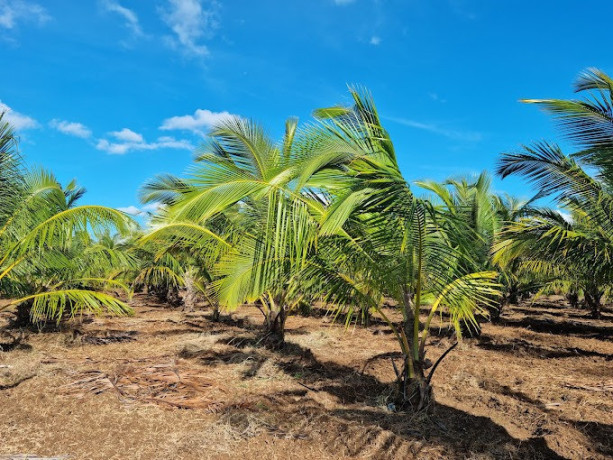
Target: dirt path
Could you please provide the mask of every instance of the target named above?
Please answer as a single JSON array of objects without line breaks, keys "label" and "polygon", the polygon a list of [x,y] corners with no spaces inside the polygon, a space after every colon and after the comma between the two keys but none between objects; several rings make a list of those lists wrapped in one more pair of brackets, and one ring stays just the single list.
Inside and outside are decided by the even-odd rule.
[{"label": "dirt path", "polygon": [[[553,302],[510,308],[499,324],[485,324],[482,338],[467,340],[446,358],[434,379],[436,403],[431,416],[392,413],[385,405],[393,372],[390,359],[396,356],[396,346],[384,325],[346,329],[323,318],[292,317],[288,322],[288,346],[281,353],[265,350],[255,344],[261,319],[257,310],[245,307],[220,323],[211,323],[204,312],[172,311],[139,297],[134,318],[89,318],[74,331],[32,334],[20,346],[0,354],[0,454],[68,455],[70,459],[267,458],[335,458],[494,458],[541,459],[560,458],[594,459],[613,457],[613,313],[598,321],[587,319],[582,311],[566,309]],[[444,332],[432,336],[430,356],[433,360],[452,343]]]}]

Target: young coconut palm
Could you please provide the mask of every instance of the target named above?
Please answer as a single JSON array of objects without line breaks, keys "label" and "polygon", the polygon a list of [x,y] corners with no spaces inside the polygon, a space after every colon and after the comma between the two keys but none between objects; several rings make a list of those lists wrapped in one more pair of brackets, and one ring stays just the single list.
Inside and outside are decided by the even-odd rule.
[{"label": "young coconut palm", "polygon": [[233,117],[212,130],[210,142],[199,155],[186,180],[165,176],[144,187],[143,201],[160,201],[167,205],[163,217],[148,238],[158,238],[164,234],[169,247],[178,246],[198,255],[208,247],[212,254],[204,258],[214,261],[213,277],[216,297],[223,308],[233,309],[246,302],[254,303],[261,308],[265,318],[264,342],[274,347],[283,345],[286,318],[302,297],[299,292],[290,286],[301,281],[296,277],[314,250],[317,233],[317,217],[323,213],[323,204],[312,195],[308,182],[311,176],[332,162],[339,161],[338,155],[321,158],[307,156],[295,143],[297,120],[288,120],[284,139],[278,144],[269,139],[262,128],[253,122]]},{"label": "young coconut palm", "polygon": [[[46,319],[60,320],[64,314],[74,315],[84,311],[97,313],[104,311],[119,314],[125,314],[131,312],[127,305],[101,290],[114,282],[91,277],[87,271],[85,258],[93,254],[83,254],[91,241],[91,236],[100,236],[105,230],[122,231],[126,230],[130,222],[128,217],[116,210],[94,205],[74,206],[74,202],[83,192],[73,183],[64,189],[52,174],[41,170],[30,172],[13,181],[14,186],[12,192],[18,199],[3,198],[0,224],[0,295],[14,299],[1,309],[18,308],[22,320],[27,314],[37,320]],[[6,176],[13,178],[18,170],[14,162],[16,144],[11,129],[5,124],[2,128],[0,176],[6,184]],[[75,258],[76,253],[83,256]]]},{"label": "young coconut palm", "polygon": [[[465,255],[451,244],[451,239],[439,222],[436,211],[428,202],[414,197],[400,171],[391,139],[382,126],[372,99],[368,94],[350,90],[355,103],[352,108],[336,107],[320,110],[316,113],[323,121],[317,133],[319,148],[354,153],[343,169],[333,174],[328,171],[320,177],[323,188],[329,192],[331,203],[322,216],[318,256],[308,263],[303,278],[310,280],[310,288],[321,293],[327,301],[342,309],[359,307],[374,309],[391,328],[402,353],[401,369],[395,367],[398,384],[395,399],[397,407],[426,408],[431,400],[431,378],[439,362],[455,345],[445,352],[434,366],[426,357],[429,329],[434,316],[444,310],[449,314],[440,320],[447,319],[460,340],[463,323],[476,324],[475,313],[485,313],[484,308],[496,300],[498,289],[495,272],[487,271],[471,273],[464,270],[467,265]],[[399,325],[390,319],[382,307],[384,295],[392,296],[397,302],[402,319]],[[422,326],[421,310],[426,296],[432,300]]]},{"label": "young coconut palm", "polygon": [[494,322],[499,319],[506,305],[516,304],[522,299],[527,298],[542,287],[544,279],[524,264],[521,255],[517,254],[503,260],[496,256],[497,245],[507,238],[508,226],[512,226],[523,217],[527,216],[532,209],[527,202],[523,202],[508,195],[493,195],[493,201],[498,223],[490,255],[492,264],[499,273],[499,279],[502,286],[502,294],[498,308],[493,311],[491,317]]},{"label": "young coconut palm", "polygon": [[548,280],[543,283],[541,291],[555,287],[563,289],[568,293],[571,304],[573,294],[583,291],[585,304],[594,318],[599,318],[602,296],[613,287],[613,238],[601,228],[594,225],[593,219],[580,208],[571,209],[569,220],[556,211],[545,209],[533,209],[529,215],[510,225],[505,232],[505,238],[497,249],[496,258],[504,263],[507,259],[521,257],[522,265],[530,270],[533,275]]},{"label": "young coconut palm", "polygon": [[452,245],[464,253],[463,258],[468,265],[465,270],[472,271],[490,270],[494,267],[491,262],[491,253],[495,237],[501,225],[495,200],[495,196],[491,190],[491,177],[484,171],[472,181],[466,178],[450,179],[442,183],[431,181],[417,181],[416,185],[435,194],[434,204],[442,217],[441,224],[446,230]]},{"label": "young coconut palm", "polygon": [[[512,175],[524,176],[537,187],[539,198],[549,196],[562,208],[570,208],[578,217],[577,227],[572,227],[572,222],[556,222],[549,218],[544,221],[535,221],[536,226],[552,226],[537,244],[551,250],[555,249],[573,256],[568,258],[568,268],[577,266],[590,267],[593,262],[597,263],[598,270],[588,272],[582,282],[585,302],[595,316],[599,315],[602,293],[611,286],[607,272],[613,270],[609,256],[613,226],[613,155],[613,80],[599,70],[589,69],[580,76],[575,85],[576,92],[589,92],[588,96],[582,100],[526,100],[525,102],[538,104],[555,117],[566,136],[581,149],[567,157],[557,145],[544,142],[525,147],[520,152],[503,154],[497,171],[503,178]],[[513,230],[512,238],[519,238],[518,232],[534,233],[534,228],[525,222]],[[587,168],[596,173],[590,175]]]},{"label": "young coconut palm", "polygon": [[495,195],[491,189],[491,179],[487,173],[483,172],[472,181],[465,178],[448,180],[443,183],[428,181],[417,181],[417,185],[434,193],[436,198],[435,205],[439,214],[439,221],[449,236],[451,245],[462,252],[466,271],[475,271],[494,270],[499,272],[499,281],[502,287],[501,303],[490,311],[492,320],[498,320],[505,305],[509,303],[517,304],[521,295],[525,295],[538,287],[537,279],[530,281],[531,275],[521,263],[521,258],[508,259],[502,264],[492,258],[494,246],[501,238],[507,226],[516,221],[528,211],[527,204],[507,195]]}]

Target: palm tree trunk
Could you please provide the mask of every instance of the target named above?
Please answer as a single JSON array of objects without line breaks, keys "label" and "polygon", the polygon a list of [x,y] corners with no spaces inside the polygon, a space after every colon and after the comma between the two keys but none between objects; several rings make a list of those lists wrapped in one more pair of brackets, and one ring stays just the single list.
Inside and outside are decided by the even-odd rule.
[{"label": "palm tree trunk", "polygon": [[287,318],[287,308],[283,305],[278,305],[278,308],[273,308],[268,311],[266,316],[264,337],[263,337],[262,341],[264,345],[270,348],[277,349],[282,348],[284,344],[285,323]]},{"label": "palm tree trunk", "polygon": [[495,323],[499,321],[504,310],[507,305],[512,304],[517,305],[519,302],[519,291],[517,285],[511,284],[508,289],[508,292],[504,295],[502,297],[498,307],[492,306],[491,308],[487,307],[490,314],[490,320]]},{"label": "palm tree trunk", "polygon": [[566,293],[566,298],[572,308],[578,308],[579,306],[579,296],[577,292],[575,291],[570,291],[567,295]]},{"label": "palm tree trunk", "polygon": [[585,290],[584,294],[584,298],[586,307],[590,309],[592,318],[599,319],[601,316],[600,308],[601,306],[601,300],[603,293],[594,287]]},{"label": "palm tree trunk", "polygon": [[426,411],[430,408],[433,401],[433,397],[432,388],[425,374],[425,370],[426,364],[424,360],[411,358],[413,370],[411,377],[407,371],[403,376],[401,399],[400,405],[404,409],[411,409],[415,411]]},{"label": "palm tree trunk", "polygon": [[198,300],[198,292],[191,274],[187,272],[184,277],[185,289],[185,293],[182,300],[183,300],[184,308],[189,311],[194,311],[196,304]]},{"label": "palm tree trunk", "polygon": [[371,314],[370,309],[367,308],[361,311],[361,325],[366,328],[370,327],[371,323]]},{"label": "palm tree trunk", "polygon": [[31,316],[32,301],[28,301],[19,304],[15,311],[15,315],[12,321],[12,326],[18,328],[27,327],[33,324]]},{"label": "palm tree trunk", "polygon": [[508,298],[508,303],[514,305],[515,305],[519,303],[519,293],[517,287],[517,286],[512,285],[509,291]]},{"label": "palm tree trunk", "polygon": [[211,320],[214,322],[219,322],[220,320],[220,309],[218,304],[216,303],[215,302],[212,306],[213,310],[212,317],[211,315]]},{"label": "palm tree trunk", "polygon": [[170,288],[169,289],[167,295],[167,301],[171,306],[176,307],[180,306],[183,302],[183,301],[180,295],[179,296],[179,292],[178,287],[174,286]]},{"label": "palm tree trunk", "polygon": [[508,300],[507,296],[502,296],[502,297],[497,307],[494,305],[490,308],[488,308],[488,309],[490,313],[490,318],[493,323],[499,322],[503,311],[504,307],[508,305]]},{"label": "palm tree trunk", "polygon": [[404,364],[401,372],[397,374],[397,395],[395,399],[396,408],[401,410],[410,409],[416,411],[426,410],[430,407],[433,398],[430,383],[425,375],[425,369],[429,368],[429,363],[425,358],[425,354],[419,350],[419,344],[414,341],[415,321],[419,322],[419,317],[415,315],[413,294],[406,290],[403,294],[403,321],[402,328],[403,340],[406,340],[409,347],[410,353],[403,356],[404,360]]}]

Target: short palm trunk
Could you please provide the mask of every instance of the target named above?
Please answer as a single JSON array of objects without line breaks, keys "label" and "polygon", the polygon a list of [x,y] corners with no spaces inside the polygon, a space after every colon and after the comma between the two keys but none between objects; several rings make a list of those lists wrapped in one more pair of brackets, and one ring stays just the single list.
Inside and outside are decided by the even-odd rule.
[{"label": "short palm trunk", "polygon": [[148,286],[148,293],[153,295],[162,303],[168,304],[173,307],[177,307],[181,305],[183,301],[176,286]]},{"label": "short palm trunk", "polygon": [[285,325],[287,317],[287,309],[284,307],[280,307],[282,308],[269,310],[265,316],[265,331],[262,339],[262,343],[269,348],[278,349],[283,347],[285,343],[284,337],[285,331]]},{"label": "short palm trunk", "polygon": [[[425,370],[432,366],[430,361],[425,358],[425,351],[420,350],[417,357],[411,354],[411,356],[403,355],[403,367],[400,372],[394,367],[397,378],[397,386],[394,404],[397,410],[424,411],[429,409],[433,400],[433,395],[430,383],[430,379],[426,377]],[[410,312],[403,325],[403,333],[412,350],[420,345],[414,342],[413,331],[415,318]],[[410,309],[406,311],[413,312]]]},{"label": "short palm trunk", "polygon": [[413,375],[409,376],[408,368],[405,367],[404,371],[399,377],[397,381],[397,389],[394,403],[396,410],[409,410],[413,412],[422,411],[427,411],[432,407],[433,397],[432,387],[424,372],[424,364],[414,360],[413,365]]},{"label": "short palm trunk", "polygon": [[33,305],[31,301],[27,302],[23,302],[18,305],[15,311],[15,315],[12,321],[12,327],[22,328],[34,325],[31,315],[31,310]]},{"label": "short palm trunk", "polygon": [[579,306],[579,296],[577,292],[572,291],[567,294],[566,293],[566,298],[572,308],[578,308]]},{"label": "short palm trunk", "polygon": [[593,318],[597,319],[601,318],[601,301],[603,293],[596,289],[586,290],[584,293],[585,306],[589,309]]},{"label": "short palm trunk", "polygon": [[59,326],[61,322],[71,318],[74,305],[71,301],[68,301],[64,312],[61,317],[32,317],[33,300],[29,300],[18,304],[14,312],[14,316],[11,322],[11,327],[16,328],[26,328],[40,330],[48,328],[55,328]]},{"label": "short palm trunk", "polygon": [[211,320],[215,322],[219,322],[221,318],[221,314],[220,310],[219,305],[215,303],[212,307],[213,309],[212,315],[211,316]]},{"label": "short palm trunk", "polygon": [[191,277],[185,276],[185,285],[182,300],[185,310],[192,312],[194,311],[201,298],[200,294],[195,285]]}]

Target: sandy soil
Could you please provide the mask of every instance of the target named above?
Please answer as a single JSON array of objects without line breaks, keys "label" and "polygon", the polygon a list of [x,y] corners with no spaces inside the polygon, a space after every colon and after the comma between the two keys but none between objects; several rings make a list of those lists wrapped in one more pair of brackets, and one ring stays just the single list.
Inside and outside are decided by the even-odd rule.
[{"label": "sandy soil", "polygon": [[[167,309],[144,297],[135,299],[136,316],[128,318],[86,318],[59,331],[26,335],[20,345],[0,353],[0,455],[32,454],[80,459],[128,459],[279,458],[328,459],[345,458],[600,459],[613,457],[613,314],[609,312],[599,321],[587,319],[583,311],[567,309],[555,300],[509,308],[499,325],[485,324],[481,338],[466,340],[443,361],[434,378],[436,403],[430,415],[391,412],[386,403],[394,373],[390,361],[398,351],[387,327],[376,323],[368,329],[358,327],[347,330],[323,317],[293,317],[288,320],[287,348],[277,353],[256,345],[261,316],[256,309],[244,307],[219,323],[208,321],[208,313]],[[436,359],[452,342],[446,332],[437,330],[430,340],[430,359]],[[11,338],[0,332],[0,342],[9,343]]]}]

